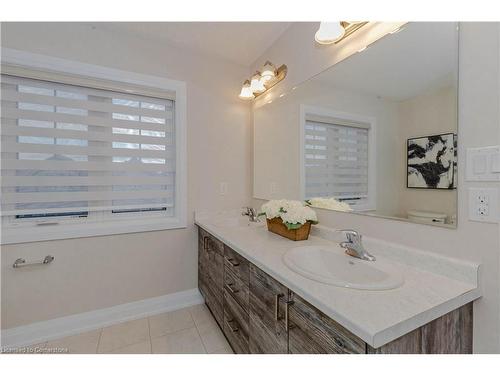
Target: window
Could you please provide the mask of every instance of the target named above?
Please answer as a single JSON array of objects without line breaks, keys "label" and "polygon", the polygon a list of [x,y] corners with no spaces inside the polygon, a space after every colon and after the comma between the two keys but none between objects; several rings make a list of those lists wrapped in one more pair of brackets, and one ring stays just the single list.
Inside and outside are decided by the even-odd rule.
[{"label": "window", "polygon": [[[179,218],[182,211],[178,178],[185,171],[179,171],[175,116],[175,97],[147,96],[147,89],[138,94],[121,91],[2,74],[1,85],[2,124],[1,206],[4,235],[30,227],[34,240],[163,229],[182,226]],[[55,232],[77,232],[81,234],[58,236]],[[107,224],[115,229],[103,231]]]},{"label": "window", "polygon": [[369,151],[371,126],[368,122],[355,121],[337,117],[307,114],[305,116],[304,151],[305,199],[316,197],[332,197],[350,204],[354,210],[362,210],[371,209],[372,193],[370,187],[370,155]]}]

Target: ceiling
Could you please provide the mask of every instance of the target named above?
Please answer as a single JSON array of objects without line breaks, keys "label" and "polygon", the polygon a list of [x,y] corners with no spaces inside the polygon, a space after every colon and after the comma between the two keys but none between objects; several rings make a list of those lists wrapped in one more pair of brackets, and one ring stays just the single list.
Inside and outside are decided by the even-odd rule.
[{"label": "ceiling", "polygon": [[248,67],[270,47],[273,43],[289,26],[291,22],[107,22],[91,24],[96,28],[105,29],[122,33],[127,33],[146,38],[162,41],[193,52],[197,52],[226,60],[243,66]]},{"label": "ceiling", "polygon": [[310,82],[326,83],[337,88],[397,100],[404,100],[417,96],[426,91],[452,85],[456,85],[458,64],[458,33],[456,28],[457,24],[452,22],[414,22],[406,25],[399,33],[388,35],[361,52],[354,55],[313,78]]}]

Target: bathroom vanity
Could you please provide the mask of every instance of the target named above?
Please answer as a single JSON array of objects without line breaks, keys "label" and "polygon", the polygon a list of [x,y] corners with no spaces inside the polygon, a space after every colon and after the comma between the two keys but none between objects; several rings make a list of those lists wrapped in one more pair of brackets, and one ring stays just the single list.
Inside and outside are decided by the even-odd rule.
[{"label": "bathroom vanity", "polygon": [[[434,274],[404,265],[405,285],[392,290],[358,290],[323,284],[298,275],[286,267],[282,259],[286,250],[302,244],[287,240],[268,232],[264,225],[252,227],[215,223],[208,219],[196,218],[199,228],[198,285],[208,307],[227,338],[235,353],[414,353],[472,353],[472,301],[479,297],[479,290],[473,280],[476,265],[459,264],[458,273],[471,276],[471,283],[458,280],[452,274]],[[306,243],[332,245],[331,241],[312,236]],[[444,263],[437,267],[446,268]]]}]

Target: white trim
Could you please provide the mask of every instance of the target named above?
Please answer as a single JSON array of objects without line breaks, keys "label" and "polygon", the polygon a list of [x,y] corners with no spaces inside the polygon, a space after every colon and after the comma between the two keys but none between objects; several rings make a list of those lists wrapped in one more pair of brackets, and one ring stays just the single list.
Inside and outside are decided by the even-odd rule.
[{"label": "white trim", "polygon": [[376,167],[377,169],[376,156],[376,118],[374,117],[344,112],[322,107],[313,106],[301,104],[299,110],[299,145],[300,169],[299,173],[300,185],[300,199],[305,200],[305,136],[306,117],[308,114],[329,117],[344,119],[350,121],[362,122],[370,125],[370,130],[368,133],[368,146],[369,150],[368,167],[368,203],[361,207],[357,207],[355,211],[367,211],[376,210],[377,178]]},{"label": "white trim", "polygon": [[203,298],[197,289],[191,289],[185,291],[124,304],[118,305],[108,308],[63,317],[8,329],[1,332],[1,342],[2,348],[14,348],[39,343],[101,328],[123,322],[146,317],[203,303]]},{"label": "white trim", "polygon": [[64,239],[90,237],[121,234],[133,233],[186,228],[186,225],[177,218],[166,217],[164,218],[144,218],[135,220],[119,218],[111,221],[96,221],[84,223],[72,223],[71,220],[60,220],[57,225],[44,227],[29,226],[23,225],[16,228],[12,228],[2,229],[1,244],[10,244]]},{"label": "white trim", "polygon": [[6,48],[1,48],[1,63],[40,71],[47,71],[105,80],[119,82],[168,91],[175,93],[175,103],[174,112],[175,120],[176,154],[175,217],[166,219],[150,224],[145,219],[138,222],[132,221],[128,224],[120,223],[102,223],[102,225],[84,224],[72,224],[71,228],[64,225],[59,225],[51,231],[38,232],[34,227],[28,236],[25,228],[21,234],[17,229],[4,230],[1,237],[1,244],[84,237],[146,231],[183,228],[187,227],[187,144],[186,113],[187,109],[186,90],[186,83],[165,78],[141,74],[73,61],[17,50]]}]

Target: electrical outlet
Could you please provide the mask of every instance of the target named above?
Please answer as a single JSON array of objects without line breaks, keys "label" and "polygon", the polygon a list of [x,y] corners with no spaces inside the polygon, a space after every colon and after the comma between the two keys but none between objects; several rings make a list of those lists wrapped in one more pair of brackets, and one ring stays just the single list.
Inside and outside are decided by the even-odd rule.
[{"label": "electrical outlet", "polygon": [[488,205],[480,205],[482,206],[478,206],[477,210],[477,214],[480,216],[485,217],[489,216],[489,209]]},{"label": "electrical outlet", "polygon": [[488,197],[489,198],[488,194],[480,193],[476,196],[476,203],[480,205],[486,205],[490,202],[489,201]]},{"label": "electrical outlet", "polygon": [[499,215],[498,196],[499,192],[498,189],[492,188],[469,188],[469,219],[473,221],[490,222],[495,223],[499,221]]},{"label": "electrical outlet", "polygon": [[221,182],[220,185],[220,195],[223,196],[227,194],[228,190],[228,186],[227,182]]}]

